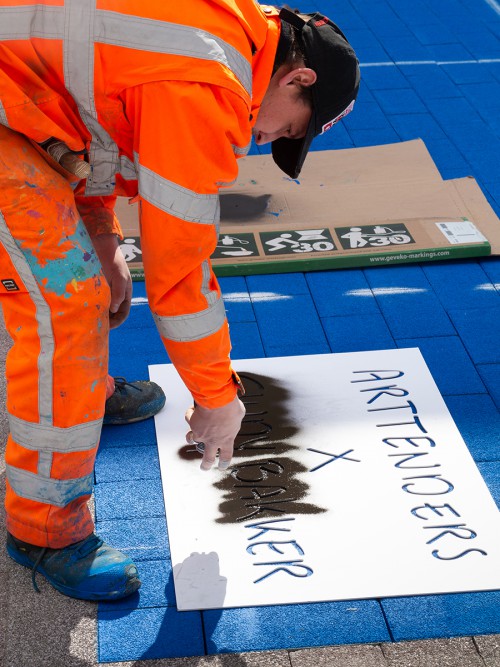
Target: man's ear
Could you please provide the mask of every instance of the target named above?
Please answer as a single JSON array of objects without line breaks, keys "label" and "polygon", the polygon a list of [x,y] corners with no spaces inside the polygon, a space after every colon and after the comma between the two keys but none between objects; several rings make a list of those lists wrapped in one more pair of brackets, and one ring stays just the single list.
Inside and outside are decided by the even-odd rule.
[{"label": "man's ear", "polygon": [[292,70],[280,78],[279,82],[279,86],[290,85],[299,85],[303,87],[308,87],[312,85],[316,82],[317,78],[316,72],[310,68],[304,67],[300,67]]}]

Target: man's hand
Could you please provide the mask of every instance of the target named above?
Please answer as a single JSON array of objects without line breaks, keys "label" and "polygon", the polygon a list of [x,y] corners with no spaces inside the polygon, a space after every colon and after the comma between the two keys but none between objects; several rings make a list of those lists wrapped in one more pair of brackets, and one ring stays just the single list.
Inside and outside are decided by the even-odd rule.
[{"label": "man's hand", "polygon": [[119,247],[118,239],[115,234],[102,234],[92,238],[93,244],[102,266],[103,272],[111,290],[110,319],[110,328],[117,328],[127,317],[130,310],[132,294],[132,283],[130,273],[124,257]]},{"label": "man's hand", "polygon": [[219,449],[219,459],[218,468],[223,471],[229,466],[232,458],[235,437],[240,429],[242,420],[245,414],[245,407],[237,396],[230,403],[220,408],[208,409],[198,405],[187,411],[185,417],[191,429],[186,436],[187,444],[203,443],[203,458],[200,468],[204,470],[210,470],[214,463]]}]

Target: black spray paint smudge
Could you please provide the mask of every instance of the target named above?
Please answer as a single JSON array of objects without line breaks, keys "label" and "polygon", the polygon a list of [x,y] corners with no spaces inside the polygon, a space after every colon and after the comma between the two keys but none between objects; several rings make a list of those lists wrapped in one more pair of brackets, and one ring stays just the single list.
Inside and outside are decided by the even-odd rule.
[{"label": "black spray paint smudge", "polygon": [[[291,451],[301,449],[290,440],[299,433],[299,429],[291,423],[290,392],[274,378],[246,372],[239,374],[245,386],[246,394],[241,398],[247,410],[241,428],[235,440],[233,465],[214,486],[225,493],[219,507],[220,516],[216,523],[237,523],[251,519],[277,518],[292,514],[318,514],[327,510],[303,500],[309,492],[309,485],[300,479],[297,475],[307,472],[307,468],[289,456]],[[200,460],[201,456],[192,445],[186,445],[179,450],[179,456],[184,460]]]},{"label": "black spray paint smudge", "polygon": [[315,514],[327,511],[305,501],[310,487],[298,476],[308,471],[305,466],[292,458],[289,454],[300,447],[291,443],[291,438],[298,435],[299,429],[292,424],[290,405],[290,391],[273,378],[250,373],[239,373],[245,386],[246,394],[242,399],[247,411],[239,433],[235,441],[234,456],[235,461],[228,474],[215,483],[215,487],[224,491],[224,500],[219,506],[220,516],[216,523],[236,523],[255,518],[275,518],[291,514]]}]

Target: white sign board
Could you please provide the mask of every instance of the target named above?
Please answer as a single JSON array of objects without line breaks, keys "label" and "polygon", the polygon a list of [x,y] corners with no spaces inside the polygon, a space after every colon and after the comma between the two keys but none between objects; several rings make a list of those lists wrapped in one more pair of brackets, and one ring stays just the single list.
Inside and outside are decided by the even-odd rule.
[{"label": "white sign board", "polygon": [[199,470],[200,455],[184,443],[187,427],[183,416],[192,399],[171,365],[150,366],[150,378],[162,386],[167,396],[166,408],[155,418],[178,610],[185,610],[355,599],[500,589],[500,514],[417,348],[353,353],[243,360],[233,364],[245,382],[247,415],[237,440],[233,465],[227,472]]}]

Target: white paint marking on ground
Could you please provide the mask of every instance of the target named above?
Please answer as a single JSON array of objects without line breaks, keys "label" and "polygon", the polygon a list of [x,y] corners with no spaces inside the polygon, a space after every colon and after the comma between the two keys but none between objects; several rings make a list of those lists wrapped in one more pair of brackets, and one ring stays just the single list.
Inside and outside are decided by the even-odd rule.
[{"label": "white paint marking on ground", "polygon": [[485,0],[486,3],[499,15],[500,15],[500,6],[499,2],[496,1],[498,0]]},{"label": "white paint marking on ground", "polygon": [[372,296],[380,296],[402,294],[414,294],[426,292],[427,290],[423,288],[392,287],[382,287],[380,288],[367,288],[350,290],[345,293],[345,296],[358,296],[363,297]]},{"label": "white paint marking on ground", "polygon": [[231,292],[223,294],[223,301],[228,302],[248,301],[257,302],[270,301],[287,300],[294,298],[290,295],[286,295],[272,292],[254,292],[250,293],[244,292]]},{"label": "white paint marking on ground", "polygon": [[[250,301],[255,302],[268,301],[287,300],[293,298],[291,295],[287,295],[271,292],[257,292],[250,294],[246,292],[232,292],[223,294],[223,299],[227,302]],[[138,306],[147,305],[148,301],[146,297],[134,297],[131,301],[131,306]]]}]

